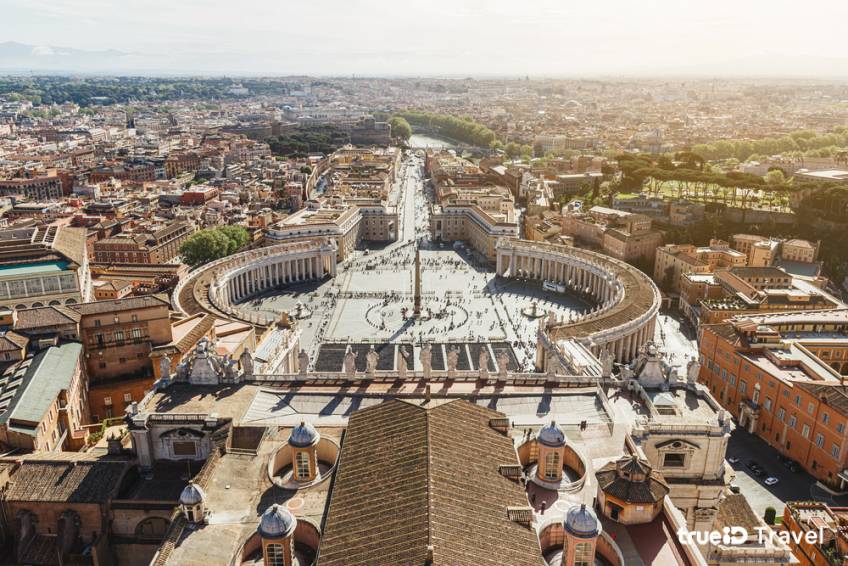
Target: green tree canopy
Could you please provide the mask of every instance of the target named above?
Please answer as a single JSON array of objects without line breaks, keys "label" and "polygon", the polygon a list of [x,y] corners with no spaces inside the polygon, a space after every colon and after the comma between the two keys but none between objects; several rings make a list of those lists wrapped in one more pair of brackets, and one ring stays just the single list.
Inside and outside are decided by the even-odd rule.
[{"label": "green tree canopy", "polygon": [[250,236],[246,229],[240,226],[225,226],[217,228],[201,230],[189,237],[180,247],[180,252],[185,263],[192,266],[200,265],[232,254],[249,242]]},{"label": "green tree canopy", "polygon": [[392,136],[405,140],[408,140],[412,134],[412,129],[408,121],[400,116],[393,116],[389,122],[391,129]]}]

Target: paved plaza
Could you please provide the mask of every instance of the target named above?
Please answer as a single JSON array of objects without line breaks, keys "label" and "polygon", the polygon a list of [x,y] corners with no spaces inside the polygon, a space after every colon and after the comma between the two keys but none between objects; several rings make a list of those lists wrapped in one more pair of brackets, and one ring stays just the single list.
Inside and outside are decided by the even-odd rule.
[{"label": "paved plaza", "polygon": [[[538,281],[496,279],[492,265],[462,243],[436,243],[430,241],[428,219],[431,190],[424,185],[421,157],[406,158],[391,198],[399,206],[399,240],[388,245],[367,247],[363,245],[341,264],[334,279],[286,286],[250,300],[244,304],[265,316],[277,316],[284,311],[295,313],[300,303],[302,313],[308,314],[301,321],[301,343],[310,355],[313,370],[321,371],[316,364],[322,344],[419,344],[423,341],[437,343],[506,343],[510,345],[516,371],[532,369],[539,318],[551,310],[560,318],[568,318],[591,308],[590,303],[570,294],[544,291]],[[416,248],[420,249],[422,318],[412,318]],[[539,317],[530,317],[522,313],[535,304]]]}]

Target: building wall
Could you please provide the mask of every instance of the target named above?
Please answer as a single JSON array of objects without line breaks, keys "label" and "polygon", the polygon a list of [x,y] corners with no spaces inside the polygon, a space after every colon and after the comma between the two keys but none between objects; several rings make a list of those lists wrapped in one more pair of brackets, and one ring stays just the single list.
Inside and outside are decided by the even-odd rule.
[{"label": "building wall", "polygon": [[98,422],[108,418],[122,417],[132,402],[139,402],[153,386],[155,378],[151,376],[134,379],[115,381],[107,381],[91,386],[88,393],[89,410],[92,422]]},{"label": "building wall", "polygon": [[[752,401],[755,389],[759,385],[758,415],[753,432],[782,454],[798,462],[808,473],[830,485],[838,485],[837,474],[848,465],[848,417],[809,394],[806,390],[754,366],[746,361],[727,340],[715,334],[709,327],[704,327],[700,347],[702,364],[699,381],[707,386],[722,406],[739,420],[741,413],[740,404]],[[821,447],[817,446],[817,435],[821,435]],[[835,456],[830,452],[835,445],[838,449]]]},{"label": "building wall", "polygon": [[131,377],[153,376],[153,371],[149,355],[153,346],[169,343],[172,339],[168,305],[161,305],[131,310],[121,310],[111,311],[96,315],[84,315],[80,322],[81,338],[87,353],[87,369],[92,385],[113,379],[125,379]]}]

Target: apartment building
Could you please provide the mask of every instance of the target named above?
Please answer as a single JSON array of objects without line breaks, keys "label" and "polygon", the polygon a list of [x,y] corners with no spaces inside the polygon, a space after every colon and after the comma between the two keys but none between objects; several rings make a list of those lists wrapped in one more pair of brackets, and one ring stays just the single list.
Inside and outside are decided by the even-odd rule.
[{"label": "apartment building", "polygon": [[844,490],[848,484],[848,396],[842,384],[848,369],[848,308],[828,311],[789,313],[739,317],[722,323],[702,326],[700,344],[701,367],[699,381],[707,386],[722,405],[736,417],[740,425],[763,439],[783,455],[796,461],[810,474],[835,489]]},{"label": "apartment building", "polygon": [[16,316],[14,330],[40,343],[70,340],[81,342],[84,350],[85,370],[90,383],[88,400],[91,416],[95,420],[121,415],[133,401],[139,401],[150,388],[155,378],[150,355],[155,347],[170,343],[173,338],[170,317],[170,304],[165,296],[147,295],[114,300],[109,300],[65,306],[45,307],[21,311]]},{"label": "apartment building", "polygon": [[574,204],[569,204],[562,211],[562,234],[573,238],[578,243],[597,248],[611,256],[624,261],[633,261],[639,259],[651,259],[662,241],[661,233],[653,229],[651,219],[646,216],[599,206],[595,206],[585,212]]},{"label": "apartment building", "polygon": [[51,346],[30,357],[12,364],[0,376],[0,447],[5,451],[13,449],[44,452],[63,450],[79,450],[85,443],[88,433],[82,426],[90,422],[87,393],[88,380],[84,370],[82,345],[76,343],[69,343],[58,346]]},{"label": "apartment building", "polygon": [[192,226],[185,222],[175,222],[170,224],[149,228],[143,226],[95,242],[92,246],[94,263],[148,264],[167,263],[179,255],[179,247],[194,231]]},{"label": "apartment building", "polygon": [[667,291],[680,292],[680,280],[682,275],[688,273],[712,273],[716,268],[743,266],[747,265],[747,258],[746,254],[731,248],[727,242],[713,239],[708,246],[697,247],[690,244],[668,244],[656,249],[654,268],[654,280]]},{"label": "apartment building", "polygon": [[64,197],[63,192],[62,180],[55,171],[50,171],[46,175],[28,176],[4,180],[0,180],[0,196],[23,196],[30,200],[38,202],[46,202],[60,200]]}]

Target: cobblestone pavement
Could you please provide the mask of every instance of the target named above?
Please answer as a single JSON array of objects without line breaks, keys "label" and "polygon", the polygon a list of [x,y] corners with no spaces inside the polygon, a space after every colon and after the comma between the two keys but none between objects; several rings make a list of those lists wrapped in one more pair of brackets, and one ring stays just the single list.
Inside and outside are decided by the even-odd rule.
[{"label": "cobblestone pavement", "polygon": [[[540,316],[552,309],[562,318],[573,312],[586,310],[590,306],[574,296],[543,291],[539,283],[496,279],[491,265],[473,251],[460,244],[430,242],[428,212],[433,190],[425,184],[422,159],[413,155],[403,161],[399,178],[390,197],[400,211],[398,241],[382,246],[370,244],[370,249],[363,247],[340,265],[336,279],[290,286],[283,292],[272,292],[251,301],[250,305],[258,312],[271,316],[283,311],[294,312],[297,303],[302,303],[312,314],[301,322],[301,343],[314,361],[321,342],[344,342],[381,341],[385,342],[456,341],[506,341],[512,344],[521,368],[529,370],[534,361],[535,341],[538,319],[526,317],[522,312],[536,302]],[[404,313],[411,311],[414,281],[414,257],[416,245],[421,249],[422,275],[422,307],[428,318],[412,322]]]}]

